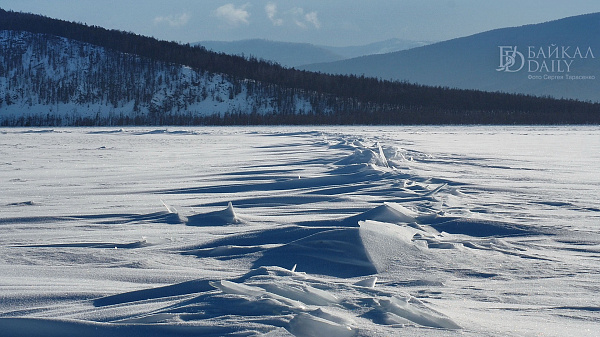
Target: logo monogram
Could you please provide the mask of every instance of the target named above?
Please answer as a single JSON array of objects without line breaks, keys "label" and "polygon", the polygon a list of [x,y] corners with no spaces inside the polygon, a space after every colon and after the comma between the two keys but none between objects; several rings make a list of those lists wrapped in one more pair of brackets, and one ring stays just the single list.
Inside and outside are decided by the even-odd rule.
[{"label": "logo monogram", "polygon": [[500,64],[496,71],[513,72],[518,72],[524,67],[525,63],[525,59],[522,53],[517,50],[517,46],[499,46],[500,50]]}]

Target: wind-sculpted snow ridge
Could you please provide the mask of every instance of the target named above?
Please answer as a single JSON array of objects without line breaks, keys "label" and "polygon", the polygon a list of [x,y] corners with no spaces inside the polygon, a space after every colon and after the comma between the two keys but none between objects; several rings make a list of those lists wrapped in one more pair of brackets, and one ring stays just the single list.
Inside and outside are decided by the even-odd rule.
[{"label": "wind-sculpted snow ridge", "polygon": [[[538,334],[594,336],[600,304],[596,298],[600,238],[595,229],[598,214],[593,192],[595,171],[590,170],[584,189],[569,180],[570,174],[560,176],[560,193],[573,195],[559,199],[548,185],[556,171],[536,177],[552,158],[543,158],[537,168],[524,158],[516,162],[463,153],[438,150],[443,140],[426,147],[418,143],[419,134],[384,134],[351,129],[320,131],[309,130],[224,128],[186,129],[127,128],[123,129],[62,129],[51,132],[8,130],[3,134],[0,179],[5,181],[0,209],[0,336],[330,336],[534,336]],[[437,140],[428,134],[422,136],[426,145]]]}]

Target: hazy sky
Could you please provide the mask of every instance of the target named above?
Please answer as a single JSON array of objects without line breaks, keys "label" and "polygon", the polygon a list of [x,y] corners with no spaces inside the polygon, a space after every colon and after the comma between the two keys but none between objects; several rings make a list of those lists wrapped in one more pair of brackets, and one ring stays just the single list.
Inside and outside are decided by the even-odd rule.
[{"label": "hazy sky", "polygon": [[364,1],[342,0],[249,0],[245,1],[229,0],[222,1],[208,0],[0,0],[0,8],[9,10],[30,12],[56,18],[109,28],[129,31],[162,39],[190,43],[205,40],[236,40],[252,38],[262,38],[279,41],[304,42],[337,46],[359,45],[394,38],[417,40],[440,41],[498,28],[543,22],[570,16],[595,12],[600,12],[600,0],[376,0]]}]

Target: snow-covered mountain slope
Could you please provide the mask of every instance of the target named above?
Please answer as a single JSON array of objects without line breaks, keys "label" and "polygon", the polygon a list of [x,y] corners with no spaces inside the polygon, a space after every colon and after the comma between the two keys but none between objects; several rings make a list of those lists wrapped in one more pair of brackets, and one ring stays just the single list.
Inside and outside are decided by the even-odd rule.
[{"label": "snow-covered mountain slope", "polygon": [[223,125],[274,124],[421,124],[490,123],[494,124],[595,123],[600,117],[598,105],[531,97],[424,86],[363,76],[337,76],[282,67],[271,62],[211,52],[201,47],[162,41],[130,33],[73,23],[22,13],[7,12],[0,9],[0,126],[107,125],[193,125],[219,124]]},{"label": "snow-covered mountain slope", "polygon": [[593,13],[539,24],[500,29],[389,54],[374,55],[339,61],[305,66],[306,70],[337,74],[353,74],[398,80],[405,80],[412,83],[463,89],[474,89],[494,92],[499,91],[503,92],[595,101],[600,101],[600,41],[597,34],[590,33],[600,31],[600,13]]},{"label": "snow-covered mountain slope", "polygon": [[227,75],[191,69],[185,66],[160,62],[129,54],[122,53],[85,43],[55,36],[12,31],[0,31],[0,124],[11,125],[20,120],[22,124],[56,124],[60,125],[130,123],[170,123],[210,116],[281,113],[300,114],[314,110],[309,95],[298,90],[291,94],[286,89],[249,80],[235,79]]}]

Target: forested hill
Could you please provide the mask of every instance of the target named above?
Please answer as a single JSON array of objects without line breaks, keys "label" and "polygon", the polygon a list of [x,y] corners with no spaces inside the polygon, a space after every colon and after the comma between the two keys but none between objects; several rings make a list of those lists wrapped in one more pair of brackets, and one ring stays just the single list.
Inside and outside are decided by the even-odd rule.
[{"label": "forested hill", "polygon": [[329,75],[286,68],[267,61],[215,53],[199,47],[158,40],[130,33],[53,19],[37,15],[0,10],[0,124],[7,126],[18,125],[105,125],[128,124],[440,124],[507,124],[519,123],[534,124],[582,123],[600,124],[600,105],[583,102],[423,86],[355,76]]}]

